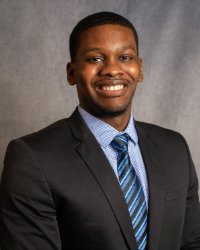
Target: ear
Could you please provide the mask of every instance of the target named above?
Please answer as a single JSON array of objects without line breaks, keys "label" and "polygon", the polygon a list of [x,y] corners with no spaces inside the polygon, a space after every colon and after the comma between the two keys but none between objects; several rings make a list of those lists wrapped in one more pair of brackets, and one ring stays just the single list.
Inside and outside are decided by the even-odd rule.
[{"label": "ear", "polygon": [[143,82],[144,77],[143,74],[143,67],[142,58],[139,58],[140,70],[139,82]]},{"label": "ear", "polygon": [[66,67],[67,75],[67,79],[70,85],[74,85],[76,84],[75,69],[75,64],[71,62],[68,62]]}]

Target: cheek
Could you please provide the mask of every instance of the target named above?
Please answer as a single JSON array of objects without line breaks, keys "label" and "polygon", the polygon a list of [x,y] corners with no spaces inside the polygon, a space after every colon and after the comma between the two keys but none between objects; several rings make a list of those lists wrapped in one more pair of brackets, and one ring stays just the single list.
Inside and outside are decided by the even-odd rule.
[{"label": "cheek", "polygon": [[98,69],[98,66],[94,64],[86,63],[88,62],[83,62],[82,64],[81,62],[78,68],[78,72],[82,72],[80,73],[87,75],[92,75],[96,73]]},{"label": "cheek", "polygon": [[137,80],[138,79],[140,74],[140,70],[139,66],[133,65],[135,66],[129,67],[129,75],[133,78],[135,79],[133,80]]},{"label": "cheek", "polygon": [[96,68],[92,67],[82,67],[81,70],[78,70],[79,74],[78,72],[77,78],[80,79],[78,80],[85,84],[90,84],[92,81],[94,77],[97,73],[97,72]]}]

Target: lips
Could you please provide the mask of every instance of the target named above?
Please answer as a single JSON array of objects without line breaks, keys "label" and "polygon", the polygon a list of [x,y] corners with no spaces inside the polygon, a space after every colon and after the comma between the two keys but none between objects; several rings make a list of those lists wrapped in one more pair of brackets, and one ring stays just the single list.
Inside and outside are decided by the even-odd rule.
[{"label": "lips", "polygon": [[123,95],[125,92],[126,87],[127,89],[128,84],[127,80],[106,80],[98,82],[95,85],[96,89],[98,93],[99,94],[108,97],[114,97]]},{"label": "lips", "polygon": [[118,84],[120,85],[115,85],[107,86],[109,85],[103,86],[99,86],[98,88],[103,91],[116,91],[120,90],[124,88],[124,85],[122,84]]}]

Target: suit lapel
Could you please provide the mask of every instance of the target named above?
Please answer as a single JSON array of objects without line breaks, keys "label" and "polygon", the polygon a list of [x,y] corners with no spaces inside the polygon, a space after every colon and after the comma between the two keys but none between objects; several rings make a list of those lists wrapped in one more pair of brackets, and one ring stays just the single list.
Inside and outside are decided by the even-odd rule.
[{"label": "suit lapel", "polygon": [[[130,219],[126,203],[118,182],[113,171],[110,166],[102,150],[93,136],[80,116],[78,111],[76,110],[69,119],[69,125],[75,138],[80,142],[76,148],[77,152],[86,164],[101,188],[114,214],[124,236],[126,242],[129,249],[134,250],[137,248],[133,230]],[[157,250],[159,246],[160,235],[164,209],[164,189],[163,182],[162,163],[160,157],[160,149],[154,140],[150,136],[147,131],[149,126],[144,127],[140,123],[136,122],[135,126],[138,134],[141,151],[147,172],[149,191],[149,221],[148,244],[148,250]]]},{"label": "suit lapel", "polygon": [[138,135],[139,139],[139,143],[144,162],[147,172],[148,183],[149,189],[149,221],[148,244],[148,250],[157,250],[159,246],[160,235],[162,224],[164,208],[164,193],[163,178],[162,165],[160,154],[160,150],[158,146],[154,140],[149,136],[147,131],[149,127],[143,128],[140,123],[136,122],[136,128]]},{"label": "suit lapel", "polygon": [[117,179],[106,158],[102,150],[98,144],[95,138],[91,133],[85,124],[77,111],[75,111],[69,120],[70,128],[71,126],[72,134],[81,142],[76,149],[78,153],[92,173],[98,184],[101,188],[113,212],[120,227],[126,242],[129,249],[134,250],[136,249],[136,243],[132,226],[126,203]]}]

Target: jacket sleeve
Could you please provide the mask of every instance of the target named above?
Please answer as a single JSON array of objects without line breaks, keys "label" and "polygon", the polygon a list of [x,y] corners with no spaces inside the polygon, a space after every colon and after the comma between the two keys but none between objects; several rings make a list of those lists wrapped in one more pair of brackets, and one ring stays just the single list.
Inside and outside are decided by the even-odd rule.
[{"label": "jacket sleeve", "polygon": [[181,250],[200,250],[200,206],[198,192],[198,180],[193,161],[192,161],[190,153],[187,144],[184,139],[184,142],[186,146],[188,154],[189,168],[189,181],[187,197],[185,215],[185,220],[182,237],[182,245]]},{"label": "jacket sleeve", "polygon": [[20,250],[24,249],[29,250],[37,249],[56,250],[60,250],[61,246],[59,232],[56,217],[56,213],[54,204],[49,187],[41,168],[41,164],[27,144],[21,140],[15,140],[9,144],[4,161],[4,168],[0,188],[0,238],[1,250]]}]

